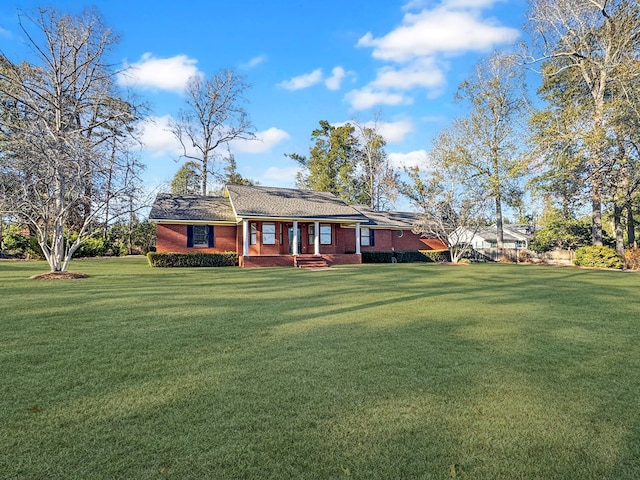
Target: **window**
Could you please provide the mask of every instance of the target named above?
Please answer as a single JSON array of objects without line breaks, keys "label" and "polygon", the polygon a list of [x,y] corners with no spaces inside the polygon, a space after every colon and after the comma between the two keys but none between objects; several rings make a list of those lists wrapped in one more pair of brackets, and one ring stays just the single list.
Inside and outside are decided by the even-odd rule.
[{"label": "window", "polygon": [[307,230],[308,228],[308,245],[314,245],[315,243],[315,226],[313,225],[308,225]]},{"label": "window", "polygon": [[322,225],[321,223],[320,228],[320,244],[324,245],[328,245],[332,244],[332,228],[330,224],[326,225],[328,224]]},{"label": "window", "polygon": [[262,223],[262,244],[264,245],[268,244],[271,245],[275,244],[276,236],[276,228],[274,223]]},{"label": "window", "polygon": [[254,246],[257,242],[257,227],[256,223],[250,223],[250,244]]},{"label": "window", "polygon": [[397,237],[399,238],[403,237],[404,233],[402,230],[397,230],[396,233]]},{"label": "window", "polygon": [[187,225],[187,247],[214,247],[214,239],[213,226],[209,225]]},{"label": "window", "polygon": [[374,246],[375,242],[374,241],[374,230],[371,229],[367,227],[362,227],[361,230],[360,244],[363,246]]}]

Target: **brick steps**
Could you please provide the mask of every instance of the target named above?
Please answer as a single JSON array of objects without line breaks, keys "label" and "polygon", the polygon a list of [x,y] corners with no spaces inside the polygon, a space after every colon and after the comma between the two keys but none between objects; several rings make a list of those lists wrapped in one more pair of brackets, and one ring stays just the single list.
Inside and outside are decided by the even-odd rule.
[{"label": "brick steps", "polygon": [[294,263],[295,267],[312,269],[315,268],[327,268],[330,266],[325,259],[321,256],[295,256]]}]

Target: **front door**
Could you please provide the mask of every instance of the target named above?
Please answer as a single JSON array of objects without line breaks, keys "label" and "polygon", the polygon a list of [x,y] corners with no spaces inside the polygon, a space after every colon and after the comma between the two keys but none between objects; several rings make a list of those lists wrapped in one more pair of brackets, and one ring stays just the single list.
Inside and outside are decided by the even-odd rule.
[{"label": "front door", "polygon": [[[288,225],[288,253],[293,254],[294,231],[293,225]],[[298,250],[297,248],[298,253],[301,253],[301,242],[302,236],[301,227],[302,226],[298,225],[297,232]]]}]

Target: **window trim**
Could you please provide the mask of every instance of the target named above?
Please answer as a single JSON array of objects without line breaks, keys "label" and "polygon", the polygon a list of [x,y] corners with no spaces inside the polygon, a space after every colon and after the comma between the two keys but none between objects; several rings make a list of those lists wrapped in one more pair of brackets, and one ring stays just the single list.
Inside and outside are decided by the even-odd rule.
[{"label": "window trim", "polygon": [[[333,245],[333,233],[332,224],[320,224],[319,230],[320,244],[323,245]],[[326,231],[328,227],[328,232]],[[328,241],[326,240],[328,236]],[[324,228],[324,233],[323,231]]]},{"label": "window trim", "polygon": [[[276,224],[272,222],[263,222],[261,227],[262,237],[262,245],[276,245]],[[268,233],[265,229],[265,227],[272,227],[272,231]],[[272,239],[272,241],[267,241],[267,239]]]},{"label": "window trim", "polygon": [[[214,245],[214,225],[209,225],[196,224],[194,225],[187,225],[187,248],[212,248]],[[196,236],[200,236],[201,233],[204,233],[204,238],[201,238],[197,243]],[[204,229],[203,232],[197,233],[196,230]]]},{"label": "window trim", "polygon": [[307,227],[308,243],[308,245],[314,245],[315,243],[315,225],[310,223]]},{"label": "window trim", "polygon": [[255,222],[250,222],[249,226],[250,234],[250,242],[249,240],[250,245],[256,245],[257,241],[257,223]]},{"label": "window trim", "polygon": [[375,230],[369,227],[361,227],[360,238],[360,246],[375,246]]}]

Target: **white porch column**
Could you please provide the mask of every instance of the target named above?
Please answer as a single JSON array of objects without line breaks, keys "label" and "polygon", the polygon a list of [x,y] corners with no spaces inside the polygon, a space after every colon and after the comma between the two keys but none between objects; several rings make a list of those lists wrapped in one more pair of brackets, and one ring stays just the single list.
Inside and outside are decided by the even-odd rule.
[{"label": "white porch column", "polygon": [[355,251],[357,255],[361,255],[361,248],[360,250],[361,242],[361,236],[360,223],[356,223],[355,234],[356,232],[356,249]]},{"label": "white porch column", "polygon": [[243,227],[243,256],[248,258],[249,254],[249,224],[248,220],[244,219],[242,223]]},{"label": "white porch column", "polygon": [[318,256],[319,254],[320,256],[320,234],[319,230],[320,226],[319,227],[320,223],[321,222],[318,221],[314,222],[314,255]]},{"label": "white porch column", "polygon": [[298,227],[298,223],[297,221],[293,221],[293,228],[292,249],[292,253],[294,256],[299,254],[299,248]]}]

